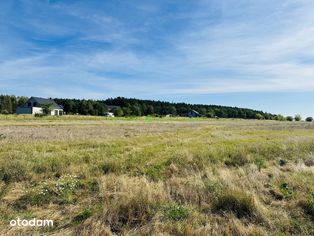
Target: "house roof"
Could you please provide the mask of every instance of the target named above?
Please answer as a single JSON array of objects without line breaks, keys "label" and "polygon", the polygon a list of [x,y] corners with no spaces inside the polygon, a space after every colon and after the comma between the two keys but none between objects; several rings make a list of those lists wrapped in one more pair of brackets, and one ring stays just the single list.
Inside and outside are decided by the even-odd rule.
[{"label": "house roof", "polygon": [[192,109],[191,111],[199,115],[201,114],[195,110]]},{"label": "house roof", "polygon": [[109,111],[111,111],[121,108],[120,106],[110,105],[106,105]]},{"label": "house roof", "polygon": [[56,109],[63,109],[63,107],[57,104],[53,99],[49,98],[49,99],[37,97],[32,97],[28,100],[33,100],[38,103],[39,107],[40,106],[48,104],[52,104],[53,108]]}]

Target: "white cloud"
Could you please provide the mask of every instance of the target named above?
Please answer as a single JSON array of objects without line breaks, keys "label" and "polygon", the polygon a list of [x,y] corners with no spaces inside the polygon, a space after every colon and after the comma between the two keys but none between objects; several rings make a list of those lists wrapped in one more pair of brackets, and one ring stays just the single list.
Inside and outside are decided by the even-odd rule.
[{"label": "white cloud", "polygon": [[[56,48],[47,51],[41,50],[37,53],[29,53],[0,56],[0,89],[5,91],[14,90],[21,94],[29,88],[29,93],[44,91],[53,96],[71,96],[75,97],[90,96],[95,97],[124,95],[122,96],[189,94],[193,95],[211,93],[218,93],[266,91],[314,91],[313,69],[314,57],[314,14],[313,16],[314,4],[308,1],[271,1],[226,0],[222,1],[201,1],[198,9],[189,12],[185,10],[176,14],[167,16],[162,23],[166,25],[175,20],[186,20],[186,27],[177,35],[165,33],[153,41],[151,52],[143,36],[148,37],[149,29],[160,23],[161,15],[155,23],[152,18],[142,23],[143,28],[130,27],[128,23],[97,10],[93,11],[78,5],[55,4],[45,11],[49,19],[43,23],[43,15],[14,23],[18,28],[29,27],[38,33],[61,36],[76,35],[77,48]],[[9,44],[7,37],[5,46],[0,47],[0,51],[8,52],[5,48],[8,44],[10,49],[18,44],[36,48],[36,45],[31,46],[29,42],[11,33],[13,44]],[[80,50],[80,43],[84,46],[94,41],[99,43],[108,42],[112,44],[108,49],[94,48]],[[147,4],[136,6],[141,11],[156,15],[160,8]],[[69,22],[55,21],[51,14],[57,11],[61,19],[69,19]],[[57,91],[46,88],[56,84],[60,87]],[[156,50],[160,43],[166,43],[168,47]],[[113,72],[122,74],[114,77]],[[167,27],[162,24],[157,27]]]}]

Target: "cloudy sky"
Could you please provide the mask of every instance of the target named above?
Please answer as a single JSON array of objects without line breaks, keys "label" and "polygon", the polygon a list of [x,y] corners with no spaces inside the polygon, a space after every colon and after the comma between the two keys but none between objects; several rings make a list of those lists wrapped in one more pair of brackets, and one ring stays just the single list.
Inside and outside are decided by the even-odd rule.
[{"label": "cloudy sky", "polygon": [[216,104],[254,108],[270,112],[291,115],[299,113],[305,116],[314,115],[314,0],[201,0],[197,1],[169,0],[105,0],[7,0],[0,3],[0,94],[7,94],[50,97],[88,98],[97,99],[120,96],[193,103]]}]

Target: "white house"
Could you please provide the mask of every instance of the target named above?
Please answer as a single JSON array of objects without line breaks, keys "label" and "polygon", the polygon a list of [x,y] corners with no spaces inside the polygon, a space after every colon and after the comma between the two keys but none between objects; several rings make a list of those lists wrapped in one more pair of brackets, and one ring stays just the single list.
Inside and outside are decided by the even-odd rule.
[{"label": "white house", "polygon": [[106,112],[105,111],[104,116],[109,117],[115,117],[114,114],[115,113],[110,112]]},{"label": "white house", "polygon": [[51,105],[52,107],[52,109],[50,115],[55,116],[62,115],[63,113],[63,107],[59,105],[52,99],[48,99],[36,97],[31,97],[23,106],[17,107],[17,114],[34,114],[32,115],[39,114],[43,114],[43,106],[46,105]]}]

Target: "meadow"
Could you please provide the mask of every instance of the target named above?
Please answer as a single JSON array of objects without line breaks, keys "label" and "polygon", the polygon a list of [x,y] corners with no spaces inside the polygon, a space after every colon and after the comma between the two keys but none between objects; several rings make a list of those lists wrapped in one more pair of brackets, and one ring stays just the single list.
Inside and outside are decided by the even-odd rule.
[{"label": "meadow", "polygon": [[[246,120],[191,118],[154,118],[150,117],[130,118],[112,118],[80,116],[45,117],[39,118],[28,116],[2,115],[0,121],[0,235],[260,235],[314,235],[314,123]],[[54,227],[10,227],[9,221],[18,217],[22,219],[54,219]]]}]

